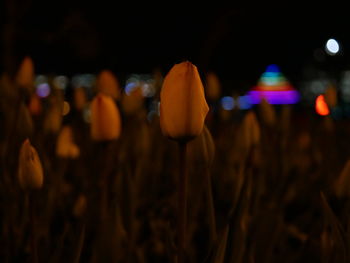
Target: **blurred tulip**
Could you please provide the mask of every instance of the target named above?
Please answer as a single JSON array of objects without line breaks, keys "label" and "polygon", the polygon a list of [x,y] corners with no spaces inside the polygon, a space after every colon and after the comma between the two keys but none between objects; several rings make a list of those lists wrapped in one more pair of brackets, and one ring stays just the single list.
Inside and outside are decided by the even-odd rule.
[{"label": "blurred tulip", "polygon": [[40,115],[40,114],[42,111],[42,107],[40,98],[38,97],[36,93],[33,93],[30,98],[29,104],[28,107],[29,111],[31,114],[32,115]]},{"label": "blurred tulip", "polygon": [[56,149],[56,155],[62,158],[69,158],[74,159],[76,158],[80,155],[80,151],[78,147],[74,142],[73,137],[73,132],[70,126],[64,126],[58,136],[57,140]]},{"label": "blurred tulip", "polygon": [[259,105],[260,113],[262,119],[265,124],[269,126],[273,126],[275,124],[276,120],[276,115],[275,110],[271,104],[264,98],[263,98],[260,103]]},{"label": "blurred tulip", "polygon": [[337,102],[337,90],[335,86],[331,85],[326,89],[324,96],[324,98],[326,102],[330,109],[336,106]]},{"label": "blurred tulip", "polygon": [[197,136],[202,132],[205,119],[209,109],[205,98],[203,85],[202,83],[196,66],[187,61],[174,65],[166,76],[164,80],[161,92],[160,113],[160,126],[164,135],[177,140],[185,140],[192,139]]},{"label": "blurred tulip", "polygon": [[25,57],[22,61],[20,66],[17,72],[15,77],[15,81],[19,86],[28,88],[32,89],[34,85],[34,65],[32,59],[29,57]]},{"label": "blurred tulip", "polygon": [[38,189],[42,187],[43,183],[43,170],[42,165],[40,159],[36,150],[30,143],[29,139],[26,139],[23,143],[20,150],[19,154],[18,173],[19,183],[22,189]]},{"label": "blurred tulip", "polygon": [[253,111],[249,111],[245,116],[243,122],[243,127],[242,125],[243,131],[243,136],[245,144],[246,149],[249,151],[250,148],[260,143],[260,127],[255,114]]},{"label": "blurred tulip", "polygon": [[62,121],[62,110],[58,105],[54,105],[49,108],[46,116],[44,120],[44,129],[45,133],[50,134],[50,133],[54,134],[58,133],[61,127]]},{"label": "blurred tulip", "polygon": [[121,104],[122,109],[125,114],[128,115],[132,115],[139,112],[142,108],[143,110],[144,102],[144,96],[142,95],[142,91],[141,87],[137,87],[133,89],[129,94],[123,93]]},{"label": "blurred tulip", "polygon": [[221,94],[221,85],[219,80],[216,74],[212,72],[209,72],[206,76],[205,94],[208,99],[212,101],[215,101],[219,99]]},{"label": "blurred tulip", "polygon": [[116,100],[120,100],[120,86],[118,81],[115,75],[109,70],[102,70],[104,71],[100,72],[97,78],[97,92],[99,92],[109,96]]},{"label": "blurred tulip", "polygon": [[86,105],[87,103],[87,99],[86,94],[84,88],[80,87],[74,89],[74,104],[75,108],[79,111],[82,111]]},{"label": "blurred tulip", "polygon": [[111,140],[119,138],[121,131],[121,117],[117,106],[111,97],[103,94],[99,93],[93,100],[91,104],[91,133],[92,139],[98,141]]},{"label": "blurred tulip", "polygon": [[82,217],[85,213],[87,206],[87,202],[86,198],[84,194],[80,194],[77,199],[74,205],[73,210],[73,215],[77,218],[78,218]]}]

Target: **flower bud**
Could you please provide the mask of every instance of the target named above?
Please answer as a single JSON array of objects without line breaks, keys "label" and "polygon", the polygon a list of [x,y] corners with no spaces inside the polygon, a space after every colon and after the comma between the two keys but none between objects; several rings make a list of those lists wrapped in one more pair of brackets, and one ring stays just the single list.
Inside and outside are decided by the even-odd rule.
[{"label": "flower bud", "polygon": [[255,114],[253,111],[249,111],[245,116],[243,120],[243,127],[242,125],[243,132],[242,136],[243,134],[246,149],[249,151],[250,148],[255,145],[259,144],[260,140],[260,128]]},{"label": "flower bud", "polygon": [[61,130],[58,136],[57,140],[56,149],[56,153],[58,157],[65,158],[75,159],[80,155],[80,151],[78,147],[74,142],[73,137],[73,132],[70,126],[64,126]]},{"label": "flower bud", "polygon": [[219,99],[221,94],[221,85],[219,80],[216,74],[212,72],[209,72],[206,76],[206,80],[205,91],[206,97],[210,100],[215,101]]},{"label": "flower bud", "polygon": [[202,132],[205,119],[208,112],[209,108],[205,99],[204,90],[202,82],[196,66],[187,61],[173,66],[166,76],[162,85],[160,107],[160,124],[162,132],[164,135],[176,140],[187,140],[192,139],[197,136]]},{"label": "flower bud", "polygon": [[42,108],[41,101],[37,94],[35,93],[33,93],[30,98],[29,104],[28,107],[29,111],[31,114],[32,115],[40,115],[41,111],[42,113]]},{"label": "flower bud", "polygon": [[32,59],[29,57],[25,57],[22,61],[20,66],[17,72],[15,77],[15,81],[19,86],[32,88],[34,84],[34,67]]},{"label": "flower bud", "polygon": [[97,80],[97,92],[100,92],[111,97],[116,100],[120,99],[120,86],[118,81],[114,74],[109,70],[103,70],[103,71],[99,73]]},{"label": "flower bud", "polygon": [[38,189],[42,187],[43,183],[43,170],[41,162],[36,150],[30,143],[29,139],[26,139],[23,143],[20,150],[19,154],[18,175],[19,183],[22,189]]},{"label": "flower bud", "polygon": [[79,111],[82,111],[87,103],[87,99],[86,94],[84,88],[80,87],[74,89],[74,96],[73,94],[74,100],[74,104],[75,108]]},{"label": "flower bud", "polygon": [[74,205],[73,210],[73,215],[77,218],[82,217],[84,214],[86,210],[87,206],[87,201],[85,195],[81,194],[80,194],[77,199]]},{"label": "flower bud", "polygon": [[44,120],[44,129],[45,133],[50,134],[57,134],[61,127],[62,121],[62,111],[61,107],[58,106],[60,105],[52,105],[48,110]]},{"label": "flower bud", "polygon": [[121,104],[122,110],[126,115],[132,115],[138,112],[143,108],[144,104],[144,96],[143,96],[141,87],[135,87],[129,94],[123,93]]},{"label": "flower bud", "polygon": [[111,140],[119,138],[121,131],[121,120],[120,113],[115,103],[111,97],[100,93],[93,100],[91,104],[91,133],[92,139],[98,141]]},{"label": "flower bud", "polygon": [[271,104],[264,98],[263,98],[260,103],[259,106],[261,117],[265,124],[269,126],[273,126],[275,124],[276,120],[276,115],[275,110]]}]

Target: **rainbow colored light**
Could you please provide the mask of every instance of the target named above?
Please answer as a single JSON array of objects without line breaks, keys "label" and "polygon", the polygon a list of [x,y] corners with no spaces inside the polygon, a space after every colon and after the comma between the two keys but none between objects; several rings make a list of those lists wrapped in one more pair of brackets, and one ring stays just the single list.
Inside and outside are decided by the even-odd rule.
[{"label": "rainbow colored light", "polygon": [[297,103],[300,99],[300,95],[298,91],[293,88],[293,87],[280,71],[279,67],[274,64],[267,66],[266,70],[260,78],[256,86],[251,89],[248,93],[248,95],[252,104],[259,104],[262,98],[266,99],[268,103],[273,104],[293,104]]}]

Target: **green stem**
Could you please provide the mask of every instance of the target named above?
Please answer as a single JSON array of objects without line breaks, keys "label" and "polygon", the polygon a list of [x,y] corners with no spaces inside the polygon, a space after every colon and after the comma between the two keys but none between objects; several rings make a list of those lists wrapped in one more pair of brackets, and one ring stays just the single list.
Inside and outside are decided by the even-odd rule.
[{"label": "green stem", "polygon": [[186,236],[186,232],[187,210],[187,180],[186,157],[186,149],[187,143],[181,142],[179,144],[179,166],[178,189],[178,225],[177,223],[178,231],[178,263],[185,263]]}]

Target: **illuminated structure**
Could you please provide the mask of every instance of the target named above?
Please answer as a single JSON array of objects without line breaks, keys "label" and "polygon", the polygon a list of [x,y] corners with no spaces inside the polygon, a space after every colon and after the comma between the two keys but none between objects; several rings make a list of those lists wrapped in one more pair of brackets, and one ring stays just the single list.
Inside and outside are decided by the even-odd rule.
[{"label": "illuminated structure", "polygon": [[268,66],[266,70],[262,75],[259,80],[257,86],[253,87],[247,94],[250,98],[250,102],[253,104],[259,104],[262,98],[264,98],[271,104],[294,104],[298,102],[300,98],[299,92],[293,88],[293,87],[280,71],[277,65],[272,64]]}]

